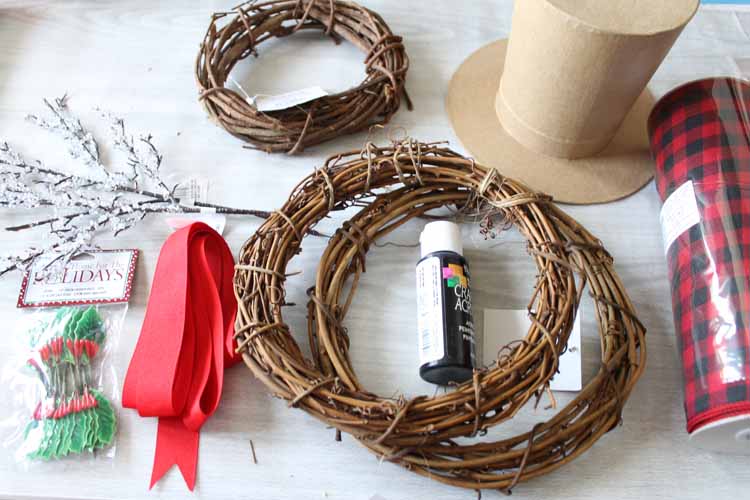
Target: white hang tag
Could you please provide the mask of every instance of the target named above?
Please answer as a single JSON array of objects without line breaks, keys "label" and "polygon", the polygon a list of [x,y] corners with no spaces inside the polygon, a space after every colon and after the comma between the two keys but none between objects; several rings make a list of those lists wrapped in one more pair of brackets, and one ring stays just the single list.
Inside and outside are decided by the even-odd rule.
[{"label": "white hang tag", "polygon": [[196,178],[191,178],[177,186],[174,193],[175,197],[185,204],[192,205],[199,201],[206,201],[208,194],[209,181]]},{"label": "white hang tag", "polygon": [[693,183],[689,180],[676,189],[665,201],[660,212],[660,222],[662,230],[665,254],[678,237],[693,226],[700,223],[700,215],[697,204]]},{"label": "white hang tag", "polygon": [[290,108],[328,95],[326,91],[318,86],[313,86],[282,94],[274,95],[257,95],[247,100],[252,104],[255,105],[258,111],[264,112],[281,110]]},{"label": "white hang tag", "polygon": [[[513,341],[520,340],[519,333],[524,336],[531,325],[527,310],[513,310],[485,309],[484,313],[483,366],[489,366],[496,360],[499,349]],[[582,387],[582,365],[580,315],[580,310],[576,317],[568,342],[566,351],[559,359],[559,371],[550,382],[550,388],[554,391],[580,391]]]},{"label": "white hang tag", "polygon": [[209,208],[208,210],[193,214],[180,214],[167,217],[166,222],[169,227],[174,231],[175,231],[196,222],[203,222],[222,236],[226,225],[226,215],[215,213],[215,208],[212,212]]}]

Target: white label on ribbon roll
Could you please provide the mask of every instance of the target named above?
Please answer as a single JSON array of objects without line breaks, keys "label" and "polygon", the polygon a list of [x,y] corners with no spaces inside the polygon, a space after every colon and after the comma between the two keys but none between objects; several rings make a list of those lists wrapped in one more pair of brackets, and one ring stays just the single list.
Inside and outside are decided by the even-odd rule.
[{"label": "white label on ribbon roll", "polygon": [[318,86],[314,86],[282,94],[274,95],[257,95],[250,99],[250,103],[255,105],[258,110],[262,112],[282,110],[290,108],[294,106],[308,102],[321,97],[329,95],[325,90]]},{"label": "white label on ribbon roll", "polygon": [[660,215],[660,221],[662,230],[665,253],[667,252],[674,241],[682,234],[693,226],[700,222],[700,214],[698,208],[694,189],[692,181],[687,181],[678,188],[667,198],[662,207]]}]

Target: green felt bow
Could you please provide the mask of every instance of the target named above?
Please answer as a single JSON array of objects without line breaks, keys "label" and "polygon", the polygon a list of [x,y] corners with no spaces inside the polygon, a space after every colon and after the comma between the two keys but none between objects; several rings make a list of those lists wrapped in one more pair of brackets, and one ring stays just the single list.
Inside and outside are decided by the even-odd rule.
[{"label": "green felt bow", "polygon": [[28,424],[24,435],[25,439],[34,439],[39,441],[36,449],[28,454],[28,458],[46,460],[60,458],[72,453],[90,452],[108,446],[112,442],[116,429],[116,420],[113,408],[107,399],[98,391],[92,390],[91,392],[97,402],[97,406],[66,415],[61,418],[47,418],[40,420],[32,419]]}]

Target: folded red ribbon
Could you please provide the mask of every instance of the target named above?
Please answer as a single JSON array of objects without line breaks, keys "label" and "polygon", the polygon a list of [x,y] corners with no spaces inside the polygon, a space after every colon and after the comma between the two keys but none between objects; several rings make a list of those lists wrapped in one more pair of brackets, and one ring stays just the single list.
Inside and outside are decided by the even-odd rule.
[{"label": "folded red ribbon", "polygon": [[137,409],[141,417],[159,417],[156,447],[150,488],[174,465],[178,466],[188,487],[192,491],[195,485],[200,428],[218,406],[222,390],[224,369],[240,360],[234,350],[233,336],[236,302],[232,283],[234,262],[231,251],[221,235],[203,223],[194,223],[175,232],[167,239],[160,252],[142,329],[124,382],[122,402],[124,407]]}]

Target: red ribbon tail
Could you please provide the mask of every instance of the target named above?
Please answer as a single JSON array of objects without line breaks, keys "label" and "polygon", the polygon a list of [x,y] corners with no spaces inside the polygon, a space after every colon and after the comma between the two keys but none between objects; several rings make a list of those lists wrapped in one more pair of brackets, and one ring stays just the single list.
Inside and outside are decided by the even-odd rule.
[{"label": "red ribbon tail", "polygon": [[187,429],[180,418],[170,417],[159,417],[158,422],[158,427],[156,445],[151,481],[149,489],[153,487],[173,465],[177,465],[189,490],[193,491],[196,479],[197,464],[200,432]]}]

